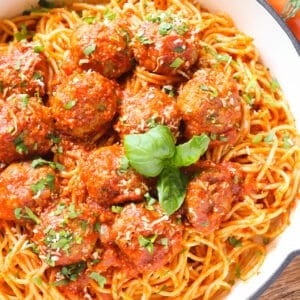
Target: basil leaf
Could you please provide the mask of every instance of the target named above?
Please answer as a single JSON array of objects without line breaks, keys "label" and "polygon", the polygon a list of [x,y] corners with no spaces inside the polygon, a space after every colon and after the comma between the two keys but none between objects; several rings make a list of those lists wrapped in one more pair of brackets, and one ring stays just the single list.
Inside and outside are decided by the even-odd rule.
[{"label": "basil leaf", "polygon": [[181,167],[188,166],[194,163],[199,160],[200,156],[204,154],[206,151],[208,147],[210,141],[209,137],[205,134],[203,134],[199,136],[194,136],[187,142],[176,147],[176,152],[175,156],[173,160],[173,164],[177,167]]},{"label": "basil leaf", "polygon": [[187,177],[176,168],[168,167],[163,170],[159,177],[158,182],[157,188],[159,201],[160,205],[164,211],[167,215],[171,215],[181,207],[185,198],[186,194],[186,189],[188,180]]},{"label": "basil leaf", "polygon": [[173,157],[175,153],[175,146],[173,138],[169,128],[163,125],[159,125],[149,130],[147,133],[141,134],[132,134],[124,136],[124,142],[125,154],[130,163],[131,166],[141,174],[148,177],[154,177],[159,175],[165,166],[167,161]]}]

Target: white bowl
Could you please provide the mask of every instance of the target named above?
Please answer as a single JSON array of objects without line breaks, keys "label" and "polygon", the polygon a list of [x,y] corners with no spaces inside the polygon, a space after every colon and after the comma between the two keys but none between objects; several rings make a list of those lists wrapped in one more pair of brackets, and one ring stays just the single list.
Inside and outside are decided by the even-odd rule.
[{"label": "white bowl", "polygon": [[[294,116],[296,120],[298,131],[300,131],[300,106],[298,103],[300,99],[299,91],[300,77],[300,45],[296,39],[283,21],[265,1],[261,0],[249,0],[245,1],[237,0],[199,0],[202,5],[212,11],[222,11],[228,13],[232,18],[239,29],[254,38],[254,43],[258,49],[263,61],[265,65],[269,67],[273,76],[278,80],[286,98],[287,98]],[[290,226],[269,246],[269,251],[264,263],[258,274],[247,281],[237,283],[226,298],[227,300],[246,299],[257,299],[261,294],[291,260],[294,256],[300,254],[300,240],[298,237],[300,225],[300,204],[292,213]],[[0,0],[0,18],[5,17],[10,17],[20,13],[38,2],[37,0]]]}]

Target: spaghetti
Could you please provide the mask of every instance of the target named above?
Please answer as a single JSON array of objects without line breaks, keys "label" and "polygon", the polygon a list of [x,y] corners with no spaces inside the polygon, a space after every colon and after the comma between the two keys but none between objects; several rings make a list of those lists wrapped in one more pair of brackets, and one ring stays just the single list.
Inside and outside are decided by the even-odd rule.
[{"label": "spaghetti", "polygon": [[[40,154],[33,143],[31,148],[14,139],[13,144],[19,151],[17,156],[7,161],[2,147],[0,189],[5,196],[10,193],[3,188],[9,168],[21,171],[17,161],[33,159],[38,154],[51,161],[56,174],[56,181],[50,176],[38,181],[42,188],[35,186],[37,199],[45,191],[50,210],[44,206],[27,208],[27,221],[18,206],[13,208],[17,219],[6,220],[4,212],[0,221],[0,299],[70,299],[74,297],[88,299],[211,299],[228,293],[235,281],[247,279],[257,273],[267,254],[267,244],[278,236],[289,225],[289,215],[299,196],[300,172],[300,157],[299,138],[290,109],[277,82],[262,63],[251,38],[238,30],[228,15],[211,13],[196,2],[171,0],[165,1],[112,1],[106,4],[75,3],[63,8],[37,8],[13,19],[0,21],[0,53],[5,59],[19,47],[20,57],[15,60],[10,74],[22,70],[28,75],[29,69],[19,61],[26,51],[46,56],[48,69],[35,67],[34,80],[26,87],[8,87],[0,72],[0,105],[21,99],[18,109],[7,108],[6,120],[13,114],[14,135],[23,125],[17,121],[23,118],[22,111],[31,105],[31,97],[35,97],[56,122],[65,121],[61,127],[56,126],[57,136],[51,135],[52,148]],[[191,198],[186,199],[184,205],[173,216],[166,216],[155,202],[144,208],[146,200],[157,198],[152,180],[128,170],[119,169],[122,180],[131,185],[105,188],[111,183],[108,175],[124,155],[122,148],[122,134],[146,132],[152,127],[145,121],[136,128],[129,120],[141,120],[137,113],[128,118],[132,108],[134,112],[140,111],[142,118],[177,127],[177,144],[203,132],[210,137],[210,146],[198,162],[183,170],[191,177],[188,191],[202,192],[198,184],[213,186],[212,178],[217,181],[216,193],[224,193],[221,200],[216,199],[212,211],[203,208]],[[94,111],[94,104],[105,89],[110,92],[89,119],[74,96],[81,99]],[[221,127],[217,125],[222,117],[217,115],[214,104],[219,101],[224,114],[234,108],[234,118],[226,120]],[[150,100],[154,97],[164,102],[165,97],[174,99],[167,104],[171,112],[165,115],[164,107],[159,107]],[[95,51],[105,43],[116,44],[117,59],[113,55],[114,48],[109,48],[106,55],[110,65],[105,64],[104,54],[107,49]],[[83,123],[69,124],[70,119],[77,120],[73,113],[76,109],[86,118]],[[78,81],[86,88],[91,81],[88,97],[78,95]],[[86,35],[91,25],[97,36],[103,35],[99,43]],[[205,119],[211,122],[198,129],[201,111],[206,111]],[[145,108],[152,105],[157,112],[153,120]],[[100,126],[90,127],[100,110]],[[177,46],[174,52],[163,49],[170,44]],[[118,97],[125,98],[116,114]],[[151,236],[146,228],[150,224],[156,230]],[[110,116],[105,115],[105,105],[110,105]],[[179,119],[174,124],[168,119],[170,115]],[[151,257],[149,264],[143,262],[143,257]],[[231,189],[224,188],[221,181],[227,182]],[[199,217],[206,219],[199,229]],[[62,105],[65,110],[62,115],[58,113]],[[43,143],[45,138],[41,133],[39,143]],[[0,199],[5,211],[6,200]],[[225,130],[226,121],[233,124]],[[208,189],[207,193],[212,197],[216,195]],[[207,102],[200,103],[200,99],[207,97]],[[40,111],[36,102],[33,111]],[[128,64],[134,57],[135,66]],[[3,66],[6,60],[0,58]],[[229,174],[220,179],[221,174]]]}]

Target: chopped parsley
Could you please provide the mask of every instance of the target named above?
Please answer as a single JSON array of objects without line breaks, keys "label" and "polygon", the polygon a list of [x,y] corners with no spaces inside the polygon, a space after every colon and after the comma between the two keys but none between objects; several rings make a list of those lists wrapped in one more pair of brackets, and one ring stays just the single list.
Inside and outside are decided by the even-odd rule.
[{"label": "chopped parsley", "polygon": [[40,45],[38,45],[33,48],[33,49],[35,53],[39,53],[43,51],[44,51],[44,46]]},{"label": "chopped parsley", "polygon": [[219,54],[216,50],[207,46],[203,46],[203,47],[206,52],[211,54],[217,61],[221,62],[225,62],[230,63],[232,62],[232,58],[231,56],[227,54],[223,55],[224,54]]},{"label": "chopped parsley", "polygon": [[288,149],[289,149],[291,145],[290,141],[290,137],[289,136],[287,133],[284,133],[283,138],[283,148],[287,150]]},{"label": "chopped parsley", "polygon": [[143,30],[139,30],[136,36],[137,40],[138,40],[144,45],[154,44],[153,43],[153,41],[147,37],[144,36],[144,32]]},{"label": "chopped parsley", "polygon": [[218,91],[215,87],[206,85],[205,84],[201,84],[200,87],[201,90],[206,91],[214,98],[218,96]]},{"label": "chopped parsley", "polygon": [[254,101],[255,99],[253,95],[248,93],[244,93],[242,96],[246,103],[250,105],[251,107],[254,103]]},{"label": "chopped parsley", "polygon": [[242,245],[241,241],[238,240],[233,236],[229,237],[228,240],[229,244],[233,246],[234,247],[241,247]]},{"label": "chopped parsley", "polygon": [[185,51],[185,47],[181,46],[177,46],[172,50],[177,53],[181,53]]},{"label": "chopped parsley", "polygon": [[263,139],[263,135],[262,134],[258,134],[254,136],[253,135],[252,142],[253,144],[257,144],[261,142]]},{"label": "chopped parsley", "polygon": [[47,187],[52,191],[54,191],[54,186],[55,176],[52,174],[47,174],[46,177],[47,178],[41,179],[37,182],[36,183],[31,185],[30,187],[34,195],[35,195],[42,191]]},{"label": "chopped parsley", "polygon": [[184,62],[184,60],[179,57],[177,57],[170,65],[171,68],[177,68],[181,66]]},{"label": "chopped parsley", "polygon": [[67,266],[63,266],[60,271],[59,274],[65,278],[58,281],[52,283],[53,286],[58,286],[62,285],[67,284],[71,281],[76,281],[81,272],[86,268],[86,262],[81,262],[73,264]]},{"label": "chopped parsley", "polygon": [[96,19],[96,17],[94,16],[86,16],[88,17],[84,17],[82,20],[88,24],[94,24],[94,23]]},{"label": "chopped parsley", "polygon": [[114,205],[111,207],[111,211],[114,213],[121,213],[121,212],[123,209],[123,207],[121,206]]},{"label": "chopped parsley", "polygon": [[96,222],[94,226],[94,231],[100,233],[101,231],[101,224],[98,222]]},{"label": "chopped parsley", "polygon": [[116,18],[116,13],[115,13],[108,8],[106,8],[103,15],[104,17],[104,19],[111,21],[115,20]]},{"label": "chopped parsley", "polygon": [[71,109],[76,105],[77,101],[73,99],[73,100],[68,101],[64,106],[65,109],[70,110]]},{"label": "chopped parsley", "polygon": [[96,272],[91,272],[89,276],[89,278],[90,278],[96,281],[100,288],[104,288],[105,285],[107,281],[106,277],[105,277],[102,275]]},{"label": "chopped parsley", "polygon": [[32,161],[31,166],[34,168],[36,168],[40,166],[49,165],[52,169],[62,171],[64,168],[65,167],[61,164],[56,162],[48,161],[42,158],[37,158]]},{"label": "chopped parsley", "polygon": [[173,29],[174,28],[172,23],[163,22],[159,25],[159,29],[158,27],[160,35],[163,35],[164,36],[169,34]]},{"label": "chopped parsley", "polygon": [[38,80],[42,80],[43,78],[43,77],[40,73],[36,72],[34,72],[33,77],[33,79]]},{"label": "chopped parsley", "polygon": [[181,17],[177,15],[175,15],[167,11],[168,12],[159,12],[156,14],[151,14],[146,17],[147,20],[154,23],[158,23],[159,25],[158,30],[160,35],[164,36],[169,34],[172,30],[176,31],[176,33],[180,35],[184,35],[189,29],[188,24],[184,23]]},{"label": "chopped parsley", "polygon": [[276,92],[277,91],[279,87],[279,83],[278,83],[277,79],[275,79],[273,78],[270,83],[270,88],[272,92]]},{"label": "chopped parsley", "polygon": [[56,210],[52,213],[56,216],[61,214],[66,206],[65,203],[59,203],[57,206]]},{"label": "chopped parsley", "polygon": [[26,40],[28,36],[33,36],[33,32],[29,31],[28,30],[25,24],[21,24],[20,26],[20,30],[16,33],[14,35],[15,39],[18,41]]},{"label": "chopped parsley", "polygon": [[88,46],[83,50],[85,51],[83,51],[86,56],[88,56],[92,54],[96,49],[96,44],[92,44]]},{"label": "chopped parsley", "polygon": [[265,237],[263,237],[262,241],[264,242],[262,243],[266,245],[269,244],[270,241],[269,238]]},{"label": "chopped parsley", "polygon": [[16,152],[20,154],[28,154],[29,152],[29,151],[27,147],[24,142],[23,137],[24,139],[24,131],[22,132],[16,137],[14,141],[13,140],[16,150]]},{"label": "chopped parsley", "polygon": [[59,144],[57,143],[61,142],[61,139],[58,135],[57,137],[54,133],[50,133],[52,134],[49,134],[47,138],[51,140],[54,144]]},{"label": "chopped parsley", "polygon": [[70,219],[74,219],[78,217],[81,213],[82,215],[82,211],[76,211],[75,208],[75,204],[73,203],[71,203],[68,208],[68,216]]},{"label": "chopped parsley", "polygon": [[24,209],[19,207],[14,210],[14,214],[16,218],[18,220],[22,218],[27,219],[33,220],[35,223],[40,224],[40,220],[39,219],[33,212],[29,207],[25,206]]},{"label": "chopped parsley", "polygon": [[39,276],[32,278],[32,282],[37,284],[37,285],[41,286],[42,282],[42,281],[41,277],[37,277]]},{"label": "chopped parsley", "polygon": [[46,231],[46,235],[45,236],[44,241],[47,247],[51,249],[58,249],[63,251],[68,254],[71,246],[75,241],[78,245],[79,244],[83,241],[81,237],[77,237],[75,238],[73,233],[63,229],[59,231],[55,231],[53,228],[49,227]]},{"label": "chopped parsley", "polygon": [[20,94],[20,99],[24,108],[26,108],[28,104],[29,100],[29,95],[27,94]]},{"label": "chopped parsley", "polygon": [[141,247],[145,248],[150,254],[153,254],[154,250],[154,243],[157,238],[157,234],[155,234],[149,237],[145,237],[141,235],[138,238],[139,243]]},{"label": "chopped parsley", "polygon": [[275,131],[273,130],[271,130],[269,134],[265,137],[264,142],[269,144],[270,143],[273,141],[275,135]]},{"label": "chopped parsley", "polygon": [[237,263],[235,267],[235,276],[238,278],[240,278],[241,274],[241,268],[239,263]]}]

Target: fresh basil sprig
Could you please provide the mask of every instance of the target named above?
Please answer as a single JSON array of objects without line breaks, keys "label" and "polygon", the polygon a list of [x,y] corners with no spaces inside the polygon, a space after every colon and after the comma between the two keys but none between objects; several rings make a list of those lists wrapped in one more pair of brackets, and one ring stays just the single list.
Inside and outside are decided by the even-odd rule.
[{"label": "fresh basil sprig", "polygon": [[185,198],[186,193],[187,179],[180,171],[180,167],[188,166],[199,160],[200,156],[204,154],[208,147],[210,140],[208,136],[204,134],[194,137],[186,143],[176,146],[171,131],[167,126],[161,125],[157,126],[142,134],[132,134],[124,136],[124,142],[125,154],[131,166],[139,173],[147,177],[154,177],[159,176],[157,186],[159,202],[162,208],[167,215],[171,215],[180,208]]},{"label": "fresh basil sprig", "polygon": [[179,168],[168,167],[163,169],[162,173],[159,175],[157,188],[159,201],[160,205],[164,211],[167,215],[171,215],[180,208],[184,201],[186,194],[186,189],[188,181],[187,176],[180,172]]},{"label": "fresh basil sprig", "polygon": [[130,165],[141,174],[147,177],[154,177],[158,176],[166,165],[166,162],[173,158],[176,150],[174,140],[170,131],[168,127],[161,125],[159,125],[149,130],[147,133],[141,134],[132,134],[124,136],[124,142],[125,152],[126,156],[129,161]]}]

